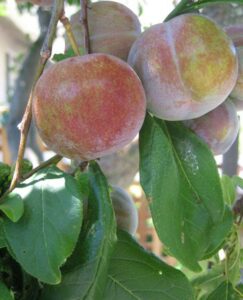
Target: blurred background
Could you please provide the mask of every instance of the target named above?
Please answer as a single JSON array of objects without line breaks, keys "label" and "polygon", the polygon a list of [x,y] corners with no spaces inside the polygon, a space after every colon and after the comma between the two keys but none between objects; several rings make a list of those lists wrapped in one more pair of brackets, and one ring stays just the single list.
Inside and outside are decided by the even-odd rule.
[{"label": "blurred background", "polygon": [[[10,164],[16,161],[19,139],[18,125],[21,121],[30,91],[35,73],[41,47],[43,43],[50,17],[50,11],[25,3],[17,6],[14,0],[0,1],[0,161]],[[159,240],[153,226],[145,197],[139,184],[138,165],[138,152],[137,139],[117,153],[101,159],[100,163],[111,184],[120,186],[127,190],[134,200],[139,214],[139,225],[136,237],[144,247],[164,259],[171,264],[180,267],[176,261],[168,255]],[[161,23],[174,7],[177,1],[169,0],[115,0],[130,8],[139,18],[143,29],[157,23]],[[235,174],[243,176],[243,150],[242,121],[238,139],[225,155],[215,157],[220,171],[231,176]],[[217,21],[220,25],[225,26],[230,24],[243,23],[243,5],[221,4],[208,6],[202,12]],[[33,125],[30,132],[25,156],[35,165],[53,155],[41,141],[36,132]],[[63,53],[65,48],[63,26],[59,23],[53,48],[53,54]],[[66,14],[68,18],[78,10],[79,6],[70,0],[66,7]],[[71,161],[63,160],[60,166],[65,169],[69,167]],[[242,112],[243,106],[239,108],[239,119],[243,120]],[[239,189],[239,196],[243,192]]]}]

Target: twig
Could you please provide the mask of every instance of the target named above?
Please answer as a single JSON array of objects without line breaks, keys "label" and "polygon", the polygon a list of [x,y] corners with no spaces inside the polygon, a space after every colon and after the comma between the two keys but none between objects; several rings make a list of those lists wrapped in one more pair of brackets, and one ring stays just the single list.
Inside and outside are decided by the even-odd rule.
[{"label": "twig", "polygon": [[62,156],[57,154],[58,155],[55,155],[46,161],[42,162],[40,165],[33,169],[29,172],[21,177],[21,181],[24,180],[25,180],[30,177],[38,171],[52,164],[57,164],[62,158]]},{"label": "twig", "polygon": [[[55,37],[56,29],[57,24],[60,18],[62,17],[64,8],[64,0],[56,0],[52,10],[52,14],[51,19],[46,37],[41,51],[41,55],[37,71],[32,88],[28,102],[26,108],[20,127],[21,136],[20,137],[20,142],[17,159],[15,168],[11,184],[9,190],[5,194],[10,193],[16,186],[18,182],[21,175],[21,167],[22,161],[24,154],[29,128],[31,123],[32,115],[32,103],[33,91],[37,82],[43,71],[47,61],[51,55],[52,44]],[[4,197],[1,197],[0,202],[2,201]]]},{"label": "twig", "polygon": [[91,52],[90,39],[89,35],[88,18],[87,12],[88,8],[88,1],[86,0],[80,0],[81,7],[81,11],[80,22],[82,23],[84,31],[84,47],[86,54],[92,53]]},{"label": "twig", "polygon": [[64,26],[65,28],[68,39],[75,54],[78,56],[80,55],[80,53],[75,37],[73,33],[69,19],[64,15],[63,15],[60,20]]}]

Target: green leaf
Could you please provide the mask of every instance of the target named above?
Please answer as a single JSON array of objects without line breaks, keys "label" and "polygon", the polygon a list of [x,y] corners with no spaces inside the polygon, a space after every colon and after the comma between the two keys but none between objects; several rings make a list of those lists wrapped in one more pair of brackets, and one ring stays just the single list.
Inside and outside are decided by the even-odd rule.
[{"label": "green leaf", "polygon": [[[95,162],[91,162],[88,174],[79,174],[78,181],[85,183],[82,187],[82,193],[86,193],[89,189],[88,204],[88,212],[87,219],[84,220],[84,227],[81,233],[78,243],[74,252],[67,262],[63,269],[63,279],[60,285],[56,286],[46,286],[43,291],[42,300],[80,300],[82,299],[99,300],[103,299],[103,293],[106,282],[108,265],[116,240],[116,226],[114,214],[109,193],[109,188],[106,180],[99,167]],[[87,176],[89,180],[86,182]]]},{"label": "green leaf", "polygon": [[25,208],[24,215],[16,224],[8,220],[4,220],[4,229],[5,235],[9,248],[14,257],[20,264],[26,272],[44,282],[52,284],[58,284],[61,280],[61,274],[59,268],[71,254],[74,248],[78,238],[82,222],[82,203],[77,188],[76,182],[72,176],[64,173],[55,167],[49,167],[38,172],[22,183],[15,189],[15,193],[23,199]]},{"label": "green leaf", "polygon": [[7,196],[2,204],[0,204],[0,211],[1,211],[13,222],[17,222],[22,216],[24,212],[24,206],[23,201],[20,195],[15,193],[16,192],[13,192]]},{"label": "green leaf", "polygon": [[135,241],[128,233],[119,230],[118,235],[118,241],[110,263],[108,274],[108,279],[103,300],[111,300],[109,299],[124,300],[136,299],[143,300],[166,300],[170,299],[179,300],[189,300],[194,299],[191,286],[183,273],[167,265],[151,253],[148,252]]},{"label": "green leaf", "polygon": [[79,7],[80,5],[80,1],[78,0],[67,0],[68,4],[73,5],[75,5]]},{"label": "green leaf", "polygon": [[197,10],[205,7],[210,5],[217,4],[223,4],[221,3],[230,4],[238,4],[242,5],[243,4],[243,0],[200,0],[192,2],[187,1],[188,3],[186,7],[181,13],[185,13],[193,9],[193,10]]},{"label": "green leaf", "polygon": [[[171,140],[173,149],[176,153],[175,155],[184,172],[184,176],[188,181],[197,204],[201,204],[206,208],[214,223],[221,222],[223,219],[225,208],[224,201],[223,201],[221,185],[217,167],[213,156],[207,145],[190,130],[187,129],[182,123],[176,122],[167,122],[166,126],[167,126],[169,136]],[[161,123],[160,120],[156,119]]]},{"label": "green leaf", "polygon": [[243,179],[240,177],[235,175],[235,176],[232,177],[232,180],[235,186],[237,186],[243,189]]},{"label": "green leaf", "polygon": [[[216,165],[213,157],[207,146],[189,130],[180,123],[176,122],[165,122],[147,115],[145,122],[140,133],[139,145],[140,151],[140,173],[141,183],[149,202],[153,220],[158,235],[169,251],[173,255],[187,267],[194,271],[201,271],[198,262],[207,253],[209,248],[213,241],[210,240],[210,235],[214,239],[215,226],[225,226],[224,221],[224,205],[221,187]],[[222,233],[217,236],[217,245],[222,243],[228,232],[217,228],[217,233]]]},{"label": "green leaf", "polygon": [[11,181],[11,177],[10,175],[11,171],[11,167],[8,165],[4,163],[0,162],[0,195],[3,195],[6,190],[7,190],[9,186]]},{"label": "green leaf", "polygon": [[226,267],[224,262],[222,262],[216,263],[213,259],[211,261],[212,265],[211,267],[206,269],[201,273],[193,278],[191,282],[194,288],[208,293],[212,291],[225,280],[226,280],[225,273],[225,267]]},{"label": "green leaf", "polygon": [[[71,57],[76,56],[76,54],[75,54],[73,49],[71,48],[70,48],[64,53],[55,54],[52,59],[53,61],[58,62]],[[80,52],[80,55],[84,55],[85,53],[84,49],[81,47],[79,48]]]},{"label": "green leaf", "polygon": [[[24,175],[28,173],[33,169],[33,165],[29,160],[25,159],[23,159],[21,164],[21,168],[20,171],[21,175]],[[15,170],[16,164],[16,162],[11,168],[11,178],[13,175]]]},{"label": "green leaf", "polygon": [[214,224],[211,229],[210,234],[208,238],[209,242],[209,245],[202,259],[206,259],[217,253],[222,247],[226,240],[222,240],[222,237],[226,237],[232,228],[233,220],[232,212],[230,208],[226,205],[224,216],[222,222]]},{"label": "green leaf", "polygon": [[230,178],[230,177],[226,175],[222,175],[221,182],[222,189],[223,193],[224,202],[231,206],[234,202],[236,198],[236,185],[233,178]]},{"label": "green leaf", "polygon": [[231,282],[234,286],[235,285],[239,282],[240,278],[240,265],[241,255],[240,251],[241,247],[239,238],[238,233],[236,228],[234,228],[228,240],[226,247],[227,258],[226,263],[226,272],[227,280]]},{"label": "green leaf", "polygon": [[226,257],[225,259],[221,261],[219,259],[218,263],[214,262],[212,258],[211,261],[213,263],[211,268],[206,270],[198,276],[193,279],[192,283],[195,288],[204,292],[204,294],[209,293],[216,289],[222,282],[226,281],[231,282],[234,286],[239,282],[240,278],[240,246],[237,232],[235,228],[233,228],[232,232],[228,238],[224,246],[224,250]]},{"label": "green leaf", "polygon": [[143,10],[144,11],[143,7],[139,1],[138,6],[138,15],[140,18],[143,14]]},{"label": "green leaf", "polygon": [[231,3],[238,4],[243,4],[243,0],[197,0],[191,1],[185,0],[181,0],[176,6],[174,10],[166,17],[165,21],[167,21],[179,15],[191,12],[196,12],[200,9],[210,5],[217,4],[223,4],[221,3],[229,4],[233,4]]},{"label": "green leaf", "polygon": [[75,174],[75,178],[77,181],[78,188],[80,192],[81,193],[83,198],[88,198],[90,191],[89,177],[89,173],[86,173],[79,171],[78,170]]},{"label": "green leaf", "polygon": [[0,300],[14,300],[14,298],[12,292],[10,291],[9,290],[5,285],[4,283],[0,281]]},{"label": "green leaf", "polygon": [[0,217],[0,249],[3,248],[7,247],[6,240],[4,234],[3,225],[3,221]]},{"label": "green leaf", "polygon": [[218,286],[216,290],[211,293],[208,297],[207,300],[240,300],[240,296],[237,294],[232,285],[230,282],[227,282],[225,281]]},{"label": "green leaf", "polygon": [[241,283],[239,283],[235,288],[240,295],[243,296],[243,284]]},{"label": "green leaf", "polygon": [[2,183],[2,178],[6,178],[5,177],[10,175],[11,171],[11,167],[8,165],[4,163],[0,162],[0,183]]}]

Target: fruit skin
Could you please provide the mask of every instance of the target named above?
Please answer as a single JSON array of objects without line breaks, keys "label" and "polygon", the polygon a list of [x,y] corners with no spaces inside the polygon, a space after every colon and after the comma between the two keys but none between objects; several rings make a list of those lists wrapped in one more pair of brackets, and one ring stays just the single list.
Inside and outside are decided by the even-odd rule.
[{"label": "fruit skin", "polygon": [[190,128],[200,137],[206,142],[215,155],[219,155],[224,154],[228,150],[235,140],[237,136],[239,129],[239,122],[236,110],[234,104],[229,100],[228,100],[213,110],[201,117],[196,119],[185,121],[184,122],[185,125]]},{"label": "fruit skin", "polygon": [[225,32],[218,27],[215,23],[206,17],[194,14],[181,15],[165,23],[152,26],[141,35],[133,45],[130,51],[128,59],[129,64],[133,67],[139,76],[143,84],[146,94],[148,103],[147,106],[149,111],[159,118],[173,121],[190,119],[199,117],[213,109],[222,103],[227,97],[233,88],[237,79],[238,67],[236,52],[234,45]]},{"label": "fruit skin", "polygon": [[136,74],[128,64],[113,56],[102,54],[91,54],[80,57],[73,57],[62,61],[52,66],[44,72],[37,83],[33,97],[33,112],[35,123],[41,137],[48,147],[59,154],[72,159],[78,159],[89,160],[104,156],[114,152],[126,145],[136,136],[140,129],[144,120],[146,107],[146,101],[144,91],[141,83]]},{"label": "fruit skin", "polygon": [[[88,10],[88,22],[90,38],[91,48],[91,53],[107,53],[118,57],[126,61],[130,48],[135,40],[141,32],[141,25],[136,15],[127,7],[119,3],[111,1],[100,1],[102,2],[90,3]],[[73,15],[70,20],[75,37],[79,46],[83,46],[83,27],[80,21],[80,11],[79,11]],[[66,48],[70,47],[66,38],[67,43]]]},{"label": "fruit skin", "polygon": [[234,45],[236,46],[237,56],[238,56],[239,68],[238,74],[237,81],[230,95],[231,98],[238,100],[243,101],[243,25],[239,24],[237,25],[233,25],[225,28],[226,31],[233,41]]},{"label": "fruit skin", "polygon": [[138,225],[138,214],[137,209],[131,197],[125,190],[118,186],[112,186],[111,198],[112,200],[113,206],[115,213],[117,223],[117,227],[131,234],[131,235],[135,235]]},{"label": "fruit skin", "polygon": [[235,46],[238,47],[243,46],[243,24],[236,24],[225,27],[224,29],[229,36],[232,40]]}]

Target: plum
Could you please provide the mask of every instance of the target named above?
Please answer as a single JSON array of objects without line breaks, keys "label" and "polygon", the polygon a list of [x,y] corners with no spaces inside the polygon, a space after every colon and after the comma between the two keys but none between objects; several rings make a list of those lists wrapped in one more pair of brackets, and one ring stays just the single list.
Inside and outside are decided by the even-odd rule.
[{"label": "plum", "polygon": [[174,18],[167,22],[155,25],[146,30],[134,43],[129,53],[128,62],[135,70],[139,76],[143,84],[147,98],[147,107],[150,112],[159,118],[173,121],[190,119],[202,116],[225,101],[236,83],[238,71],[238,64],[236,50],[231,40],[223,30],[214,22],[207,17],[195,14],[185,14]]},{"label": "plum", "polygon": [[[128,53],[134,41],[141,32],[141,25],[136,15],[127,7],[119,3],[112,1],[99,1],[101,2],[91,3],[88,8],[88,21],[91,49],[91,53],[105,53],[113,55],[125,60],[127,60]],[[83,27],[80,21],[80,11],[79,11],[73,15],[70,20],[75,37],[79,46],[83,48]],[[70,46],[66,38],[66,49],[70,47]]]},{"label": "plum", "polygon": [[118,228],[123,230],[126,231],[132,235],[135,235],[138,225],[138,212],[136,207],[131,197],[125,190],[118,186],[112,186],[112,190],[111,195],[112,203],[113,205]]},{"label": "plum", "polygon": [[215,155],[219,155],[224,154],[228,150],[235,140],[237,136],[239,129],[239,122],[236,110],[234,105],[229,99],[222,104],[213,110],[201,117],[191,120],[184,121],[184,124],[191,129],[208,144],[209,147]]},{"label": "plum", "polygon": [[232,25],[228,27],[225,28],[226,31],[233,41],[233,42],[236,47],[238,57],[239,65],[239,69],[237,81],[235,86],[230,95],[230,97],[240,101],[243,101],[243,26],[242,24],[238,24],[236,25]]},{"label": "plum", "polygon": [[98,158],[114,152],[131,142],[138,133],[143,123],[145,117],[146,105],[145,93],[140,80],[132,68],[125,62],[113,56],[105,54],[90,54],[88,55],[69,58],[55,64],[46,70],[39,79],[35,88],[33,96],[33,114],[36,125],[41,138],[50,149],[63,156],[73,159],[89,160]]}]

